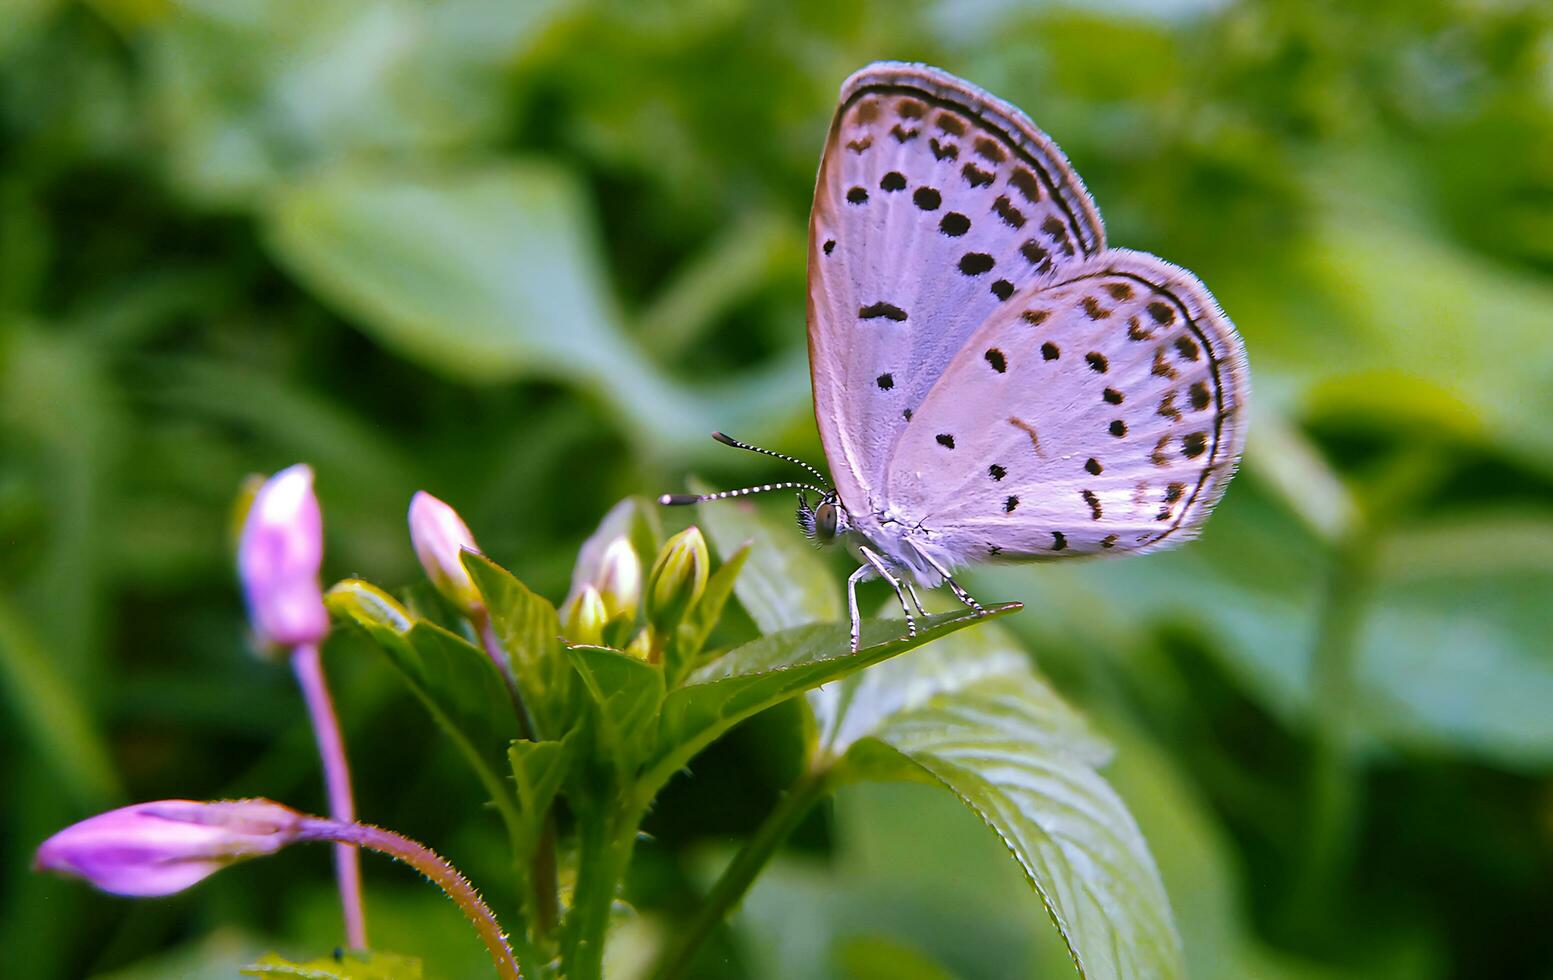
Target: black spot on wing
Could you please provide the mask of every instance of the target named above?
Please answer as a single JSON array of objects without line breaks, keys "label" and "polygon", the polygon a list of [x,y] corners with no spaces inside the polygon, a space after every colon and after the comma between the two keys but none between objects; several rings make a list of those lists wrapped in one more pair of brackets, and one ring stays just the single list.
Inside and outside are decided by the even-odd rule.
[{"label": "black spot on wing", "polygon": [[871,319],[882,318],[898,322],[907,320],[908,316],[905,310],[885,302],[877,302],[859,309],[859,319]]},{"label": "black spot on wing", "polygon": [[959,271],[966,276],[978,276],[991,270],[996,263],[990,254],[978,252],[970,252],[962,256],[958,264]]}]

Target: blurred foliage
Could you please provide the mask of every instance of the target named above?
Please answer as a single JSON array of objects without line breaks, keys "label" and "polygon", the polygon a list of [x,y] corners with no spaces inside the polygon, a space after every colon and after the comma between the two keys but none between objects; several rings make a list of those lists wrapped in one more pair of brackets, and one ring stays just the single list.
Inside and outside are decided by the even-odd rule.
[{"label": "blurred foliage", "polygon": [[[337,940],[315,922],[330,893],[326,861],[285,854],[161,903],[127,904],[28,873],[32,846],[54,828],[117,800],[261,793],[312,807],[321,795],[309,733],[287,676],[247,654],[226,541],[230,500],[245,474],[306,459],[317,467],[334,575],[411,580],[403,507],[421,486],[457,504],[491,554],[558,601],[582,538],[621,495],[675,487],[689,467],[739,485],[786,471],[701,439],[713,427],[817,459],[805,391],[803,231],[820,144],[840,79],[881,56],[939,63],[1022,106],[1065,147],[1097,197],[1116,243],[1152,250],[1199,272],[1246,335],[1256,388],[1248,462],[1201,541],[1180,552],[1123,562],[979,572],[977,594],[1030,605],[1008,622],[1056,685],[1118,749],[1108,771],[1157,855],[1194,977],[1424,977],[1553,976],[1553,710],[1553,9],[1538,0],[1170,0],[1164,3],[498,0],[2,0],[0,40],[0,721],[0,932],[9,976],[223,975],[271,945],[304,960]],[[1050,929],[993,900],[1014,874],[976,819],[905,785],[843,790],[699,964],[705,976],[842,976],[1063,976]],[[368,818],[434,842],[503,905],[500,831],[408,695],[344,634],[328,652]],[[707,858],[752,827],[796,770],[798,712],[779,712],[738,730],[673,783],[650,818],[633,891],[646,946],[694,902]],[[451,909],[391,868],[367,865],[376,929],[438,976],[472,976],[480,956]]]}]

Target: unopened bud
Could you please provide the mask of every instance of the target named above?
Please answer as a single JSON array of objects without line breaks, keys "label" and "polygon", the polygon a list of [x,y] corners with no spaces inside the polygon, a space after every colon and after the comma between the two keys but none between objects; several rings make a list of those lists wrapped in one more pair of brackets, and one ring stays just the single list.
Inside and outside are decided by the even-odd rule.
[{"label": "unopened bud", "polygon": [[575,644],[599,646],[604,644],[604,630],[608,620],[606,606],[598,591],[589,584],[562,609],[563,634],[568,641]]},{"label": "unopened bud", "polygon": [[217,802],[171,800],[139,804],[103,813],[63,829],[39,845],[34,867],[84,879],[101,890],[121,895],[141,897],[169,895],[184,890],[228,865],[245,859],[271,854],[297,840],[303,815],[285,806],[263,799]]},{"label": "unopened bud", "polygon": [[644,628],[636,634],[625,648],[625,652],[639,660],[651,662],[652,658],[654,645],[650,629]]},{"label": "unopened bud", "polygon": [[622,536],[611,542],[605,550],[601,559],[595,584],[604,606],[608,620],[634,619],[641,599],[642,583],[641,561],[628,539]]},{"label": "unopened bud", "polygon": [[313,488],[313,474],[309,467],[300,463],[270,477],[255,492],[239,539],[238,566],[253,627],[263,643],[289,647],[320,642],[327,634],[329,625],[319,578],[323,550],[321,514]]},{"label": "unopened bud", "polygon": [[461,559],[462,551],[480,551],[467,526],[452,507],[425,491],[419,491],[413,496],[409,510],[409,526],[413,546],[419,560],[428,577],[442,595],[466,616],[473,618],[484,613],[483,601]]},{"label": "unopened bud", "polygon": [[667,633],[683,621],[700,597],[708,580],[710,557],[706,542],[698,528],[693,526],[668,539],[650,571],[647,589],[647,615],[649,623],[660,632]]},{"label": "unopened bud", "polygon": [[385,591],[370,583],[359,579],[347,579],[334,584],[325,595],[326,606],[331,612],[347,616],[365,626],[382,626],[399,633],[407,632],[413,626],[413,617],[401,604]]}]

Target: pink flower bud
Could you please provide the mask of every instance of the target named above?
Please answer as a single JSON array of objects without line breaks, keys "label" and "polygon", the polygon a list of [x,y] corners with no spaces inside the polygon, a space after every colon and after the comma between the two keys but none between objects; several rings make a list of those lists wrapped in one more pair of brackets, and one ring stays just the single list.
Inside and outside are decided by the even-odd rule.
[{"label": "pink flower bud", "polygon": [[81,878],[104,891],[125,896],[144,897],[168,895],[186,889],[226,866],[245,859],[271,854],[299,839],[303,814],[266,799],[217,802],[174,800],[145,803],[105,812],[61,830],[38,847],[35,868]]},{"label": "pink flower bud", "polygon": [[412,544],[419,560],[428,577],[442,595],[467,616],[472,618],[484,613],[483,600],[461,560],[463,550],[478,552],[478,547],[469,529],[452,507],[425,491],[419,491],[413,496],[409,510],[409,525]]},{"label": "pink flower bud", "polygon": [[313,488],[313,474],[309,467],[300,463],[275,474],[259,488],[248,511],[239,542],[238,565],[252,623],[262,642],[282,646],[319,643],[327,634],[329,625],[319,578],[323,547],[320,509]]}]

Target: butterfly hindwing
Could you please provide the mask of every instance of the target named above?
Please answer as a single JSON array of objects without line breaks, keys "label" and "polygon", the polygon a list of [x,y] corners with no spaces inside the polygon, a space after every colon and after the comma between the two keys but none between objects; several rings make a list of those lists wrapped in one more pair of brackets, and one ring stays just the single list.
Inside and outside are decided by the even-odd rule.
[{"label": "butterfly hindwing", "polygon": [[1154,549],[1192,536],[1222,493],[1241,455],[1248,377],[1243,347],[1234,329],[1203,285],[1189,273],[1151,255],[1111,249],[1013,297],[976,330],[937,381],[899,441],[888,470],[887,501],[901,519],[935,532],[939,548],[958,562],[1024,560]]},{"label": "butterfly hindwing", "polygon": [[822,161],[810,226],[809,343],[817,422],[839,491],[853,510],[871,509],[883,499],[886,465],[896,441],[956,353],[985,320],[1033,284],[1058,277],[1105,248],[1103,226],[1088,194],[1060,151],[1021,111],[944,72],[921,65],[882,63],[863,69],[845,83]]}]

